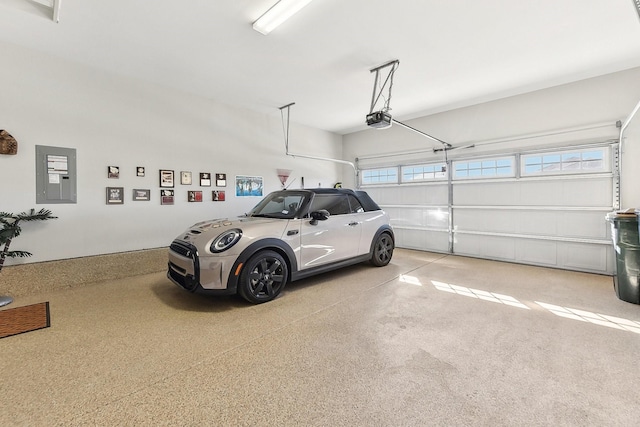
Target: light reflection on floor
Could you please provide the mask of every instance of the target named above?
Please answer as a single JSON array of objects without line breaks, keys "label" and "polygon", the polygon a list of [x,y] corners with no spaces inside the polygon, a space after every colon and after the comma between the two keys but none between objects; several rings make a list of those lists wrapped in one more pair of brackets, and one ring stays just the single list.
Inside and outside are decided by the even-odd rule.
[{"label": "light reflection on floor", "polygon": [[556,315],[563,317],[617,329],[630,331],[635,333],[640,334],[640,322],[602,314],[597,314],[592,312],[564,307],[535,301],[535,303]]},{"label": "light reflection on floor", "polygon": [[[631,332],[640,334],[640,322],[603,314],[599,314],[583,310],[576,309],[535,301],[534,303],[556,315],[562,317]],[[529,307],[515,298],[510,296],[466,287],[432,280],[431,282],[436,289],[442,291],[483,300],[530,310]],[[420,280],[416,276],[402,275],[399,278],[400,282],[418,286],[423,286]]]},{"label": "light reflection on floor", "polygon": [[454,293],[465,296],[480,299],[487,301],[498,303],[525,309],[530,309],[524,304],[523,304],[513,297],[501,294],[469,288],[467,287],[435,281],[431,281],[434,286],[439,290],[447,292]]}]

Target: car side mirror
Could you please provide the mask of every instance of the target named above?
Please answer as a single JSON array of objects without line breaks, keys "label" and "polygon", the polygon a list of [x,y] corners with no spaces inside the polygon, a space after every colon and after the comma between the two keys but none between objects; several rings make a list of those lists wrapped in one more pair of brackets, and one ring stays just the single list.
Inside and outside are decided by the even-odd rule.
[{"label": "car side mirror", "polygon": [[330,216],[330,214],[327,210],[321,209],[323,210],[313,211],[310,215],[312,219],[310,223],[312,225],[317,225],[318,221],[323,221],[327,220]]}]

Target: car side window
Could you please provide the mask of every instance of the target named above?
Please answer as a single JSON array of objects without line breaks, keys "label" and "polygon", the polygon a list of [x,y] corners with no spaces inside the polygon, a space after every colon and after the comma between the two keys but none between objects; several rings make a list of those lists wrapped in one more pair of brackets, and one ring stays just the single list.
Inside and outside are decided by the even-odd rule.
[{"label": "car side window", "polygon": [[314,197],[311,208],[311,211],[326,210],[332,215],[339,215],[351,213],[351,210],[348,199],[345,195],[332,195],[318,194]]},{"label": "car side window", "polygon": [[357,198],[352,195],[348,195],[348,199],[350,204],[350,212],[353,213],[360,213],[364,212],[364,209],[360,203]]}]

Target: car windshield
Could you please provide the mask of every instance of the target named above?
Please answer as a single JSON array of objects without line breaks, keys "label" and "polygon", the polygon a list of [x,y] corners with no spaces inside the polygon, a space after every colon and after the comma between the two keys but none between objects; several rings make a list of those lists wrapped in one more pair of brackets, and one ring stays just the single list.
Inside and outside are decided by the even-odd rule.
[{"label": "car windshield", "polygon": [[278,191],[268,195],[246,215],[252,217],[280,218],[285,219],[292,219],[303,205],[306,195],[305,193],[292,191]]}]

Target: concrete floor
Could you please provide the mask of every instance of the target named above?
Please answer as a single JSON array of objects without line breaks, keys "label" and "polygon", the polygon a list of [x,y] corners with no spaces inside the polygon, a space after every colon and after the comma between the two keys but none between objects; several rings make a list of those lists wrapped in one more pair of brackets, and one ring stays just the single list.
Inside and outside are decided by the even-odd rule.
[{"label": "concrete floor", "polygon": [[277,300],[253,307],[236,297],[212,298],[188,294],[157,273],[20,298],[9,308],[50,300],[51,328],[0,339],[0,425],[5,426],[110,426],[205,425],[290,426],[411,426],[434,425],[478,426],[523,425],[628,426],[640,423],[640,306],[617,300],[609,277],[398,249],[391,264],[384,268],[359,265],[289,285]]}]

